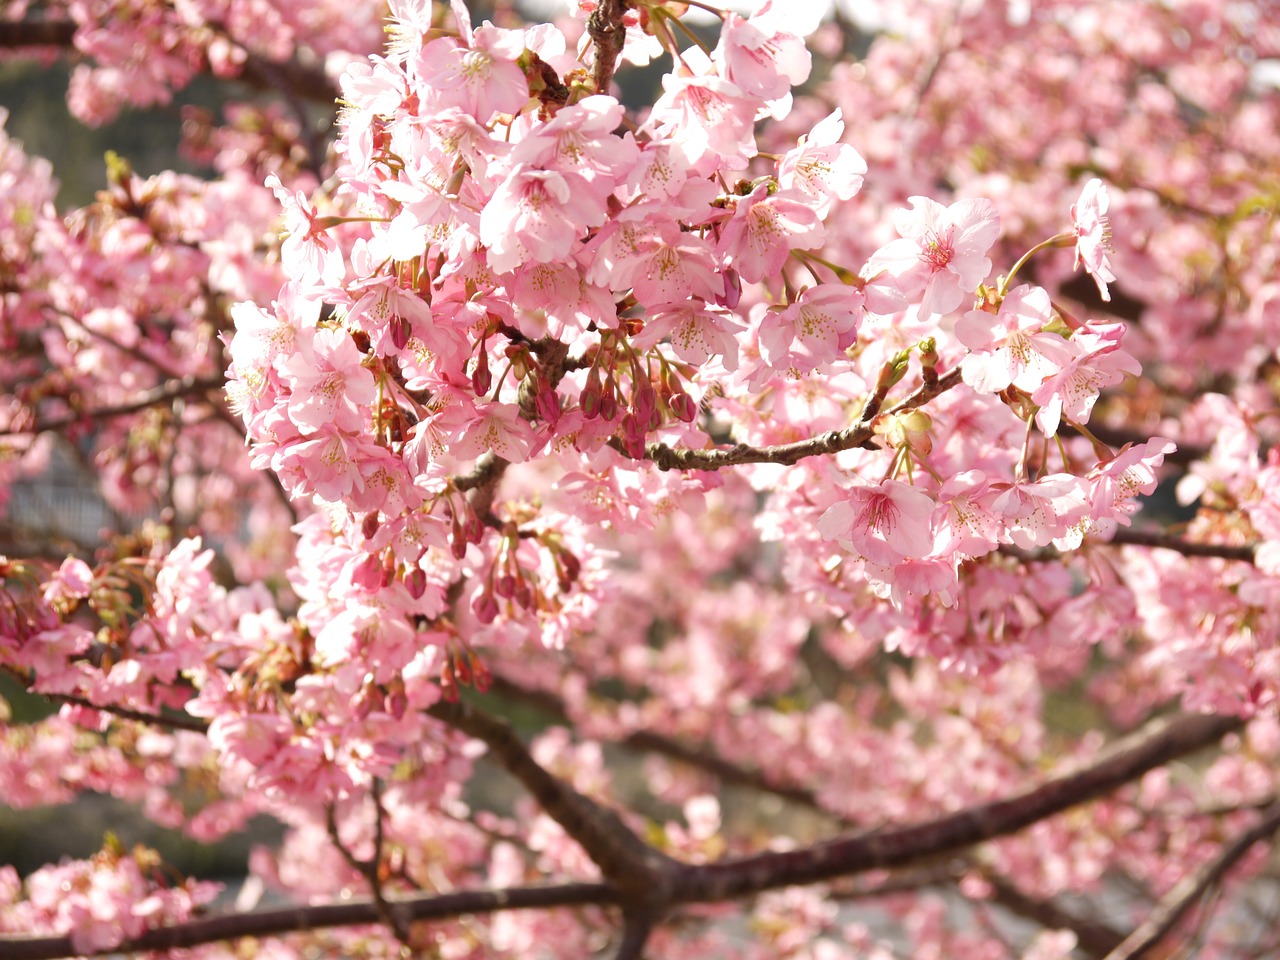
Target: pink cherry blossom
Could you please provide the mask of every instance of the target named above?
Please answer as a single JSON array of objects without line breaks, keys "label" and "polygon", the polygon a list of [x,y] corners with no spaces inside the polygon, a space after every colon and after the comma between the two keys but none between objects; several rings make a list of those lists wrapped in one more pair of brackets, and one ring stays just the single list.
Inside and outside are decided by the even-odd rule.
[{"label": "pink cherry blossom", "polygon": [[824,240],[824,231],[817,214],[806,202],[802,194],[788,195],[787,191],[777,191],[776,186],[767,181],[758,184],[750,193],[736,202],[733,217],[723,224],[717,253],[745,279],[754,282],[777,276],[792,249],[810,249],[821,245]]},{"label": "pink cherry blossom", "polygon": [[863,313],[864,297],[855,287],[840,284],[822,284],[803,291],[794,303],[781,310],[771,310],[765,314],[760,327],[760,350],[762,358],[771,366],[780,369],[807,372],[842,358],[844,353],[856,340]]},{"label": "pink cherry blossom", "polygon": [[1110,301],[1108,284],[1116,280],[1107,253],[1110,236],[1110,226],[1106,215],[1109,207],[1109,199],[1106,185],[1099,178],[1093,178],[1086,183],[1077,202],[1071,206],[1071,214],[1076,237],[1075,264],[1077,268],[1083,265],[1086,271],[1094,277],[1103,301]]},{"label": "pink cherry blossom", "polygon": [[852,199],[861,189],[867,168],[866,162],[852,146],[838,142],[845,131],[841,112],[838,108],[813,127],[779,162],[778,178],[782,188],[799,190],[809,196],[819,217],[825,218],[833,201],[837,199],[844,201]]},{"label": "pink cherry blossom", "polygon": [[919,299],[921,313],[927,316],[948,313],[960,306],[966,295],[973,293],[991,271],[991,262],[985,255],[998,236],[1000,220],[994,204],[984,199],[961,200],[947,207],[925,196],[910,197],[912,208],[896,210],[893,223],[901,237],[876,251],[862,270],[868,280],[883,272],[887,274],[908,297]]},{"label": "pink cherry blossom", "polygon": [[310,283],[322,287],[333,287],[340,284],[344,271],[342,255],[314,205],[310,203],[301,190],[290,195],[276,174],[267,177],[266,186],[272,189],[285,210],[286,220],[284,231],[286,235],[281,250],[282,259],[296,275],[300,284]]},{"label": "pink cherry blossom", "polygon": [[769,100],[780,98],[808,79],[812,61],[801,36],[816,27],[816,23],[800,23],[773,6],[771,0],[767,0],[747,20],[729,12],[722,29],[720,42],[712,56],[723,68],[723,75],[747,94]]},{"label": "pink cherry blossom", "polygon": [[[747,93],[727,79],[708,73],[695,74],[688,67],[663,78],[664,94],[655,104],[645,127],[672,143],[691,165],[703,167],[709,163],[730,161],[731,167],[745,166],[745,160],[757,153],[752,127],[761,99]],[[697,62],[697,58],[686,55],[686,62]]]},{"label": "pink cherry blossom", "polygon": [[1120,383],[1125,373],[1136,377],[1141,374],[1141,365],[1119,345],[1124,325],[1116,324],[1107,327],[1097,326],[1086,332],[1078,332],[1071,340],[1074,349],[1082,352],[1074,354],[1061,369],[1048,375],[1032,394],[1032,400],[1041,407],[1036,415],[1037,426],[1048,436],[1055,435],[1062,416],[1074,423],[1086,423],[1102,387]]},{"label": "pink cherry blossom", "polygon": [[363,359],[346,330],[329,327],[300,331],[297,354],[280,364],[280,372],[292,385],[288,405],[289,418],[305,433],[311,433],[329,424],[354,429],[360,427],[369,416],[376,392],[373,374],[361,364]]},{"label": "pink cherry blossom", "polygon": [[886,480],[875,486],[854,486],[847,491],[847,498],[838,501],[826,510],[818,522],[818,530],[826,539],[834,539],[846,549],[876,564],[892,565],[907,559],[922,558],[933,548],[932,519],[936,505],[931,497],[910,485],[894,480]]},{"label": "pink cherry blossom", "polygon": [[[222,931],[256,939],[189,947],[194,954],[351,955],[887,958],[893,954],[984,960],[1111,950],[1211,864],[1231,867],[1231,882],[1199,910],[1193,942],[1204,957],[1274,954],[1274,938],[1235,922],[1265,890],[1280,779],[1280,420],[1275,387],[1280,318],[1269,158],[1280,155],[1279,105],[1264,68],[1280,54],[1259,3],[964,4],[906,0],[885,23],[854,35],[812,3],[763,2],[750,14],[703,4],[580,0],[556,23],[520,25],[520,3],[475,22],[465,2],[62,1],[6,7],[7,59],[47,64],[51,36],[78,56],[68,103],[96,123],[123,106],[170,102],[198,74],[262,90],[262,103],[182,108],[181,150],[202,174],[142,176],[111,154],[104,188],[87,204],[0,126],[0,674],[0,783],[19,834],[32,811],[96,792],[202,842],[276,820],[235,903],[206,908],[208,891],[147,850],[109,841],[90,859],[0,873],[0,953],[133,953]],[[1100,284],[1125,276],[1124,302],[1087,309],[1062,247]],[[482,783],[504,766],[519,794],[492,803]],[[870,872],[865,852],[884,840],[902,870]],[[972,862],[955,827],[978,822],[987,838]],[[307,913],[286,909],[247,914],[266,890]],[[1106,902],[1118,887],[1145,892],[1129,911]],[[851,891],[865,901],[855,922],[835,902]],[[1111,236],[1108,189],[1124,209]],[[503,909],[548,896],[559,908]],[[625,74],[653,60],[652,84]]]},{"label": "pink cherry blossom", "polygon": [[489,123],[496,114],[515,114],[528,101],[528,87],[522,72],[515,62],[525,45],[522,32],[485,25],[475,30],[467,47],[448,37],[434,40],[423,47],[417,59],[415,72],[420,79],[422,95],[433,108],[457,107],[483,124]]},{"label": "pink cherry blossom", "polygon": [[1058,374],[1079,351],[1078,347],[1058,334],[1044,329],[1053,321],[1054,313],[1048,294],[1042,288],[1023,285],[1011,290],[994,314],[982,308],[969,311],[956,322],[956,337],[971,351],[964,359],[962,366],[965,381],[980,393],[996,393],[1012,385],[1028,392],[1038,390],[1047,377]]},{"label": "pink cherry blossom", "polygon": [[480,241],[486,245],[489,265],[497,272],[507,272],[528,261],[555,262],[569,256],[577,239],[591,226],[595,226],[603,221],[605,210],[592,200],[590,191],[582,189],[581,178],[533,168],[527,164],[517,164],[498,188],[480,218]]}]

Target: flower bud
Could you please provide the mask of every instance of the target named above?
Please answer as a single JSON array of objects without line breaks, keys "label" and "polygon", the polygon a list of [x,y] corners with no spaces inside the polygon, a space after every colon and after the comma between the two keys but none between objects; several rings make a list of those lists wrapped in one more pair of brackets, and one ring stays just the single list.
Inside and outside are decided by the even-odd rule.
[{"label": "flower bud", "polygon": [[605,382],[599,408],[601,417],[610,422],[616,419],[618,415],[617,386],[611,373]]},{"label": "flower bud", "polygon": [[375,554],[367,554],[357,565],[352,574],[352,583],[369,591],[374,591],[381,585],[382,573],[382,560]]},{"label": "flower bud", "polygon": [[683,422],[689,423],[693,422],[697,415],[697,406],[693,401],[689,394],[682,391],[677,391],[669,398],[668,405],[673,415]]},{"label": "flower bud", "polygon": [[404,581],[406,589],[412,598],[419,599],[425,594],[427,583],[426,571],[416,566],[406,574]]},{"label": "flower bud", "polygon": [[643,425],[639,423],[634,414],[629,412],[623,416],[619,436],[627,453],[635,459],[642,459],[645,451],[645,439],[646,433]]},{"label": "flower bud", "polygon": [[474,370],[471,376],[471,381],[473,389],[478,396],[482,396],[488,393],[492,386],[492,375],[489,368],[486,342],[482,341]]},{"label": "flower bud", "polygon": [[407,346],[411,331],[410,324],[407,318],[399,315],[392,316],[390,324],[390,330],[392,342],[397,350],[403,350]]},{"label": "flower bud", "polygon": [[886,392],[904,378],[909,368],[910,350],[902,350],[884,363],[879,373],[876,384],[876,393]]},{"label": "flower bud", "polygon": [[632,409],[636,419],[639,423],[652,426],[651,421],[653,415],[656,411],[657,395],[651,384],[645,383],[637,388],[632,399]]},{"label": "flower bud", "polygon": [[397,720],[402,719],[408,707],[408,700],[403,681],[397,674],[391,678],[387,685],[388,694],[385,700],[385,706],[388,712]]},{"label": "flower bud", "polygon": [[579,403],[585,418],[591,420],[599,416],[602,398],[599,384],[589,381],[579,396]]},{"label": "flower bud", "polygon": [[553,425],[559,420],[561,411],[557,393],[548,383],[540,379],[535,397],[535,408],[540,419],[549,424]]},{"label": "flower bud", "polygon": [[487,625],[493,623],[498,614],[499,610],[495,595],[487,588],[475,597],[472,606],[472,611],[480,622]]}]

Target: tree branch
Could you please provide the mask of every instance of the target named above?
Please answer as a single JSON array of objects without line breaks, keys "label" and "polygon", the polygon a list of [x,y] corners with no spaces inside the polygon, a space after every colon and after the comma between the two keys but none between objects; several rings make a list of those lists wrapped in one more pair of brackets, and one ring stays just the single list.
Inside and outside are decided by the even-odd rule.
[{"label": "tree branch", "polygon": [[539,765],[506,720],[486,713],[463,701],[452,702],[442,701],[429,708],[428,714],[485,743],[496,760],[526,788],[543,809],[580,845],[605,876],[615,885],[624,901],[642,904],[669,899],[668,880],[678,863],[641,840],[626,826],[615,812],[580,793]]},{"label": "tree branch", "polygon": [[1227,733],[1240,729],[1243,722],[1237,717],[1194,715],[1158,720],[1115,745],[1089,766],[1062,774],[1012,797],[967,808],[928,822],[830,841],[794,851],[766,853],[689,868],[682,874],[677,896],[682,902],[710,902],[735,898],[789,885],[814,883],[869,870],[905,866],[1015,832],[1064,810],[1099,797],[1172,760],[1217,742]]},{"label": "tree branch", "polygon": [[[741,443],[733,447],[707,450],[677,449],[662,443],[647,444],[645,456],[663,470],[680,469],[714,470],[749,463],[771,463],[792,465],[804,458],[835,453],[869,444],[874,436],[874,429],[869,419],[844,430],[830,432],[801,441],[764,447],[752,447]],[[961,370],[957,367],[939,378],[936,383],[923,385],[910,396],[889,410],[891,415],[920,407],[961,382]]]},{"label": "tree branch", "polygon": [[[167,927],[157,928],[93,955],[118,955],[155,951],[170,951],[244,937],[263,937],[342,926],[370,925],[381,922],[377,906],[370,898],[323,905],[287,907],[262,911],[204,917]],[[505,910],[546,909],[555,907],[617,904],[618,893],[604,883],[569,883],[550,886],[536,886],[407,897],[390,901],[390,907],[407,923],[447,919],[466,914],[482,914]],[[49,960],[80,955],[72,946],[70,935],[43,937],[0,937],[0,955],[6,960]]]},{"label": "tree branch", "polygon": [[1116,530],[1109,543],[1150,547],[1172,550],[1189,557],[1210,557],[1254,563],[1256,558],[1256,545],[1231,545],[1193,542],[1159,531],[1136,530],[1121,527]]},{"label": "tree branch", "polygon": [[1015,915],[1034,922],[1047,930],[1068,929],[1076,935],[1078,948],[1092,958],[1100,960],[1122,943],[1124,935],[1104,923],[1076,915],[1051,900],[1039,900],[1028,896],[1004,878],[985,871],[982,875],[992,889],[992,900]]},{"label": "tree branch", "polygon": [[77,25],[73,21],[53,20],[25,20],[23,21],[0,21],[0,48],[12,50],[27,47],[53,47],[66,48],[72,45]]},{"label": "tree branch", "polygon": [[[814,792],[806,787],[782,785],[769,780],[763,772],[742,767],[705,749],[685,744],[669,736],[649,730],[636,730],[619,740],[620,745],[631,749],[659,754],[712,774],[725,783],[753,788],[817,810],[822,809]],[[551,693],[524,688],[507,678],[494,674],[491,688],[495,694],[520,701],[539,709],[557,722],[569,724],[573,722],[562,700]]]},{"label": "tree branch", "polygon": [[625,40],[624,14],[629,5],[629,0],[601,0],[588,19],[587,30],[593,43],[594,50],[593,79],[596,92],[603,94],[608,93]]},{"label": "tree branch", "polygon": [[43,420],[37,419],[27,428],[18,429],[12,428],[0,429],[0,435],[29,434],[61,430],[67,427],[88,421],[111,419],[141,412],[149,408],[180,398],[202,395],[225,386],[225,379],[220,376],[216,378],[202,378],[191,376],[186,376],[171,380],[138,394],[134,399],[120,404],[76,412]]},{"label": "tree branch", "polygon": [[[294,59],[286,61],[271,61],[246,49],[246,57],[238,78],[253,89],[271,90],[328,105],[336,100],[339,93],[322,69]],[[69,20],[25,20],[21,21],[0,21],[0,49],[17,50],[27,47],[55,47],[69,50],[73,48],[78,24]],[[239,40],[232,40],[238,44],[243,47]]]},{"label": "tree branch", "polygon": [[633,912],[625,915],[623,930],[623,936],[613,960],[640,960],[643,955],[643,950],[654,927],[654,918],[646,913]]},{"label": "tree branch", "polygon": [[[1016,796],[959,811],[924,823],[826,842],[790,852],[771,852],[704,865],[679,864],[639,841],[614,814],[565,785],[537,764],[508,724],[462,703],[438,703],[428,713],[487,743],[495,756],[588,851],[611,881],[607,884],[571,884],[397,899],[384,905],[405,923],[500,910],[587,904],[621,904],[652,925],[664,906],[730,900],[784,886],[818,882],[876,869],[917,865],[983,841],[1008,834],[1128,783],[1152,769],[1211,744],[1243,725],[1239,718],[1194,715],[1156,721],[1112,747],[1090,765],[1064,773]],[[203,918],[152,931],[106,952],[169,950],[244,936],[267,936],[312,928],[376,923],[383,919],[376,902],[368,901]],[[8,960],[41,960],[73,954],[69,937],[0,938],[0,954]],[[1266,835],[1261,825],[1224,852],[1216,878],[1244,853],[1228,856],[1250,836],[1249,845]],[[640,938],[641,926],[633,920],[623,943]],[[1264,821],[1273,831],[1280,822],[1279,804]]]},{"label": "tree branch", "polygon": [[1267,807],[1261,820],[1239,836],[1213,860],[1196,873],[1180,881],[1158,904],[1146,921],[1107,956],[1105,960],[1135,960],[1148,955],[1150,950],[1168,935],[1177,923],[1195,903],[1201,899],[1209,888],[1220,881],[1225,875],[1254,845],[1271,836],[1280,828],[1280,801],[1274,801]]},{"label": "tree branch", "polygon": [[405,950],[412,950],[408,928],[399,912],[392,909],[391,902],[386,898],[380,873],[384,849],[385,812],[382,803],[382,780],[374,777],[371,794],[375,810],[374,847],[373,854],[368,860],[359,859],[343,841],[339,832],[336,816],[336,803],[330,802],[326,807],[326,827],[332,843],[350,867],[364,876],[370,888],[374,904],[381,922],[387,926]]},{"label": "tree branch", "polygon": [[[207,724],[201,719],[179,715],[154,714],[116,705],[105,705],[95,703],[86,698],[72,695],[31,691],[34,693],[56,703],[63,703],[109,714],[123,719],[169,729],[181,730],[203,734],[207,732]],[[29,686],[32,680],[22,677],[16,677],[25,686]],[[8,674],[16,676],[12,670],[5,669]]]}]

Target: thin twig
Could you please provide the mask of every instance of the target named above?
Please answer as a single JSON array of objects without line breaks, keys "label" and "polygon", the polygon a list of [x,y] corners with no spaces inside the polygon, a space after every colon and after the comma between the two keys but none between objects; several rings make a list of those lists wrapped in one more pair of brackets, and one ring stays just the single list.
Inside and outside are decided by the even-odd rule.
[{"label": "thin twig", "polygon": [[1033,899],[1004,878],[985,870],[982,875],[991,888],[993,901],[1015,915],[1034,922],[1047,930],[1068,929],[1076,935],[1078,949],[1091,958],[1103,959],[1123,941],[1123,934],[1102,922],[1076,915],[1052,900]]},{"label": "thin twig", "polygon": [[326,807],[326,826],[331,841],[348,865],[363,876],[368,884],[380,919],[406,949],[412,950],[408,928],[399,912],[392,909],[384,893],[380,872],[383,857],[385,812],[381,802],[382,780],[376,777],[373,781],[372,798],[375,809],[375,825],[374,848],[372,856],[367,860],[356,857],[354,853],[341,839],[336,818],[336,804],[330,802]]},{"label": "thin twig", "polygon": [[[875,435],[872,422],[860,422],[848,429],[830,432],[804,440],[764,447],[753,447],[745,444],[708,450],[677,449],[661,443],[648,444],[644,456],[663,470],[682,469],[714,470],[748,463],[771,463],[791,465],[807,457],[831,454],[869,444]],[[961,382],[961,372],[958,367],[939,378],[936,383],[923,385],[910,396],[889,410],[891,415],[920,407]]]},{"label": "thin twig", "polygon": [[[813,789],[777,783],[761,771],[740,766],[700,747],[686,744],[672,737],[655,731],[642,729],[631,732],[617,742],[623,746],[636,750],[659,754],[712,774],[725,783],[757,789],[816,810],[822,810]],[[491,688],[495,694],[520,701],[538,709],[559,723],[573,723],[563,700],[551,693],[525,688],[506,677],[494,674]]]},{"label": "thin twig", "polygon": [[[284,92],[330,106],[338,96],[338,92],[321,67],[308,65],[296,59],[285,61],[270,61],[250,51],[246,51],[246,58],[242,65],[239,79],[255,89]],[[73,47],[77,24],[69,20],[51,20],[0,21],[0,49],[13,50],[29,47],[57,47],[70,51]]]},{"label": "thin twig", "polygon": [[[165,714],[153,714],[117,705],[95,703],[86,698],[72,695],[34,691],[38,696],[43,696],[52,701],[93,710],[123,719],[167,729],[180,730],[204,734],[208,728],[205,722],[197,718]],[[30,680],[24,680],[28,685]]]},{"label": "thin twig", "polygon": [[1214,859],[1194,874],[1183,879],[1158,903],[1147,920],[1107,956],[1106,960],[1137,960],[1145,955],[1171,932],[1180,919],[1200,900],[1211,887],[1219,882],[1254,845],[1272,836],[1280,827],[1280,802],[1273,802],[1264,812],[1263,817],[1252,827],[1241,834]]}]

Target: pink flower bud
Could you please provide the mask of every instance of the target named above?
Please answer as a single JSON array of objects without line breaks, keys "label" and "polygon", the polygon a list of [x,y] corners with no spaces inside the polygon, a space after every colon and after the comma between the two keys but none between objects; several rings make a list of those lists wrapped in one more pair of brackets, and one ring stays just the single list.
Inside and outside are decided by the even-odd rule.
[{"label": "pink flower bud", "polygon": [[385,700],[385,708],[397,720],[402,719],[408,707],[408,700],[403,681],[398,677],[393,677],[388,685],[389,693]]},{"label": "pink flower bud", "polygon": [[606,381],[600,403],[600,416],[607,421],[614,421],[618,415],[617,388],[611,373]]},{"label": "pink flower bud", "polygon": [[516,581],[514,596],[515,601],[522,609],[529,610],[533,609],[533,602],[534,598],[533,591],[529,583],[526,579],[521,578]]},{"label": "pink flower bud", "polygon": [[594,419],[600,415],[602,398],[599,385],[589,380],[579,397],[579,404],[586,419],[590,420]]},{"label": "pink flower bud", "polygon": [[457,560],[461,560],[466,556],[467,542],[462,525],[455,518],[451,526],[450,540],[451,554]]},{"label": "pink flower bud", "polygon": [[499,610],[494,594],[486,589],[479,594],[473,602],[472,607],[473,612],[479,621],[484,624],[491,624],[497,617]]},{"label": "pink flower bud", "polygon": [[404,581],[407,592],[415,599],[419,599],[425,594],[427,583],[426,571],[419,567],[415,567],[407,573]]},{"label": "pink flower bud", "polygon": [[473,389],[478,396],[482,396],[488,393],[492,386],[492,375],[488,366],[487,343],[482,341],[474,370],[471,376],[471,381]]},{"label": "pink flower bud", "polygon": [[672,414],[682,421],[688,423],[693,422],[697,415],[697,406],[689,395],[681,390],[672,394],[668,404]]},{"label": "pink flower bud", "polygon": [[472,650],[469,654],[472,671],[472,680],[474,688],[481,693],[487,692],[491,685],[492,679],[491,674],[483,660]]},{"label": "pink flower bud", "polygon": [[736,270],[729,269],[722,274],[724,281],[724,292],[715,299],[719,304],[730,310],[736,309],[740,301],[742,288],[741,279]]},{"label": "pink flower bud", "polygon": [[380,587],[382,578],[382,562],[376,554],[368,554],[358,564],[352,574],[352,583],[372,592]]},{"label": "pink flower bud", "polygon": [[397,315],[392,318],[390,325],[390,330],[392,342],[397,350],[403,350],[407,346],[411,331],[409,320],[403,316]]},{"label": "pink flower bud", "polygon": [[540,380],[538,389],[535,395],[535,407],[538,415],[544,422],[554,425],[559,419],[561,411],[558,396],[553,388],[544,381]]},{"label": "pink flower bud", "polygon": [[479,544],[483,538],[484,530],[484,525],[482,521],[469,504],[466,503],[462,519],[463,532],[467,542]]},{"label": "pink flower bud", "polygon": [[644,457],[646,432],[643,425],[639,423],[634,414],[629,412],[622,417],[621,428],[619,436],[627,453],[636,460]]},{"label": "pink flower bud", "polygon": [[651,384],[645,383],[637,388],[632,399],[632,409],[638,422],[642,424],[651,425],[652,417],[656,410],[657,395]]}]

